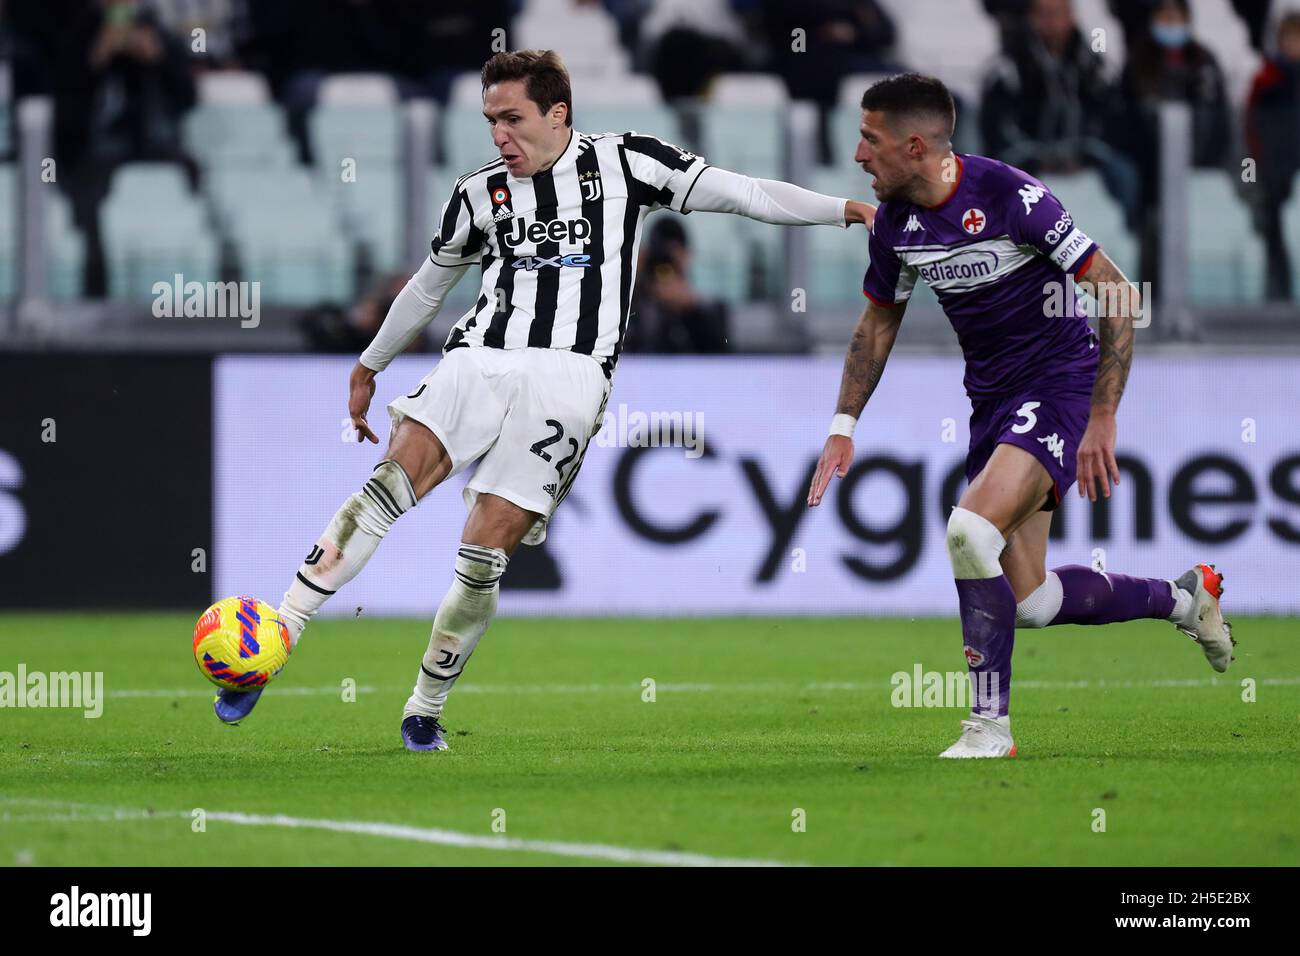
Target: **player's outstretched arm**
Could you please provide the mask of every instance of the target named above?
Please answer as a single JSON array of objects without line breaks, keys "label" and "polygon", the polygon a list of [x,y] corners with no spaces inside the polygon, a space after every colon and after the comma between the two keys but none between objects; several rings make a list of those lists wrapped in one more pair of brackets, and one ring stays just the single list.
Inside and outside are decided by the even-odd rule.
[{"label": "player's outstretched arm", "polygon": [[1077,453],[1077,480],[1080,496],[1087,495],[1091,501],[1097,501],[1097,485],[1105,497],[1110,496],[1110,482],[1121,483],[1115,455],[1116,435],[1116,413],[1131,367],[1134,339],[1134,320],[1142,314],[1142,303],[1139,291],[1105,253],[1099,249],[1078,279],[1079,286],[1094,296],[1098,305],[1098,328],[1100,340],[1099,365],[1092,395],[1089,421]]},{"label": "player's outstretched arm", "polygon": [[739,214],[766,223],[786,225],[836,225],[845,227],[861,222],[870,228],[874,220],[876,207],[867,203],[823,195],[786,182],[754,178],[711,166],[702,171],[686,197],[685,206],[688,210]]},{"label": "player's outstretched arm", "polygon": [[427,257],[423,264],[394,300],[381,327],[351,373],[349,385],[348,411],[359,441],[378,443],[378,437],[365,420],[375,389],[375,375],[385,369],[438,314],[448,293],[469,268],[469,264],[450,267],[439,264]]},{"label": "player's outstretched arm", "polygon": [[828,437],[814,475],[807,501],[809,507],[815,507],[820,503],[832,476],[845,477],[853,458],[853,443],[849,433],[879,382],[896,338],[906,307],[906,300],[890,307],[871,302],[867,307],[854,330],[846,356],[832,434]]}]

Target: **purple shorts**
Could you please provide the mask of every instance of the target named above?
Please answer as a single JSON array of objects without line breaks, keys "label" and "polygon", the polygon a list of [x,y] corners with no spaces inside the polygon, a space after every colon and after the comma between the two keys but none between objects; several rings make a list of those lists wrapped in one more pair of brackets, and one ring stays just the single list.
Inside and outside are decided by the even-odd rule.
[{"label": "purple shorts", "polygon": [[983,469],[998,443],[1013,444],[1031,453],[1046,469],[1055,484],[1040,511],[1054,511],[1077,477],[1077,451],[1089,418],[1091,399],[1091,381],[1077,389],[1024,390],[1008,399],[973,400],[970,424],[970,443],[966,465],[966,479],[971,483]]}]

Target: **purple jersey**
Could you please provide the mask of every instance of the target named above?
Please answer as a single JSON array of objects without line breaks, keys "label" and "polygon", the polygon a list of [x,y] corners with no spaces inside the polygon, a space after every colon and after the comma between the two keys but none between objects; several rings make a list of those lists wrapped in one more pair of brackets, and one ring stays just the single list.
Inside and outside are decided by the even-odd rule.
[{"label": "purple jersey", "polygon": [[965,389],[972,399],[1001,397],[1028,387],[1083,380],[1090,385],[1097,368],[1096,340],[1065,276],[1082,274],[1098,246],[1075,226],[1069,213],[1040,181],[1009,165],[978,155],[958,154],[958,183],[949,198],[933,208],[893,200],[879,204],[869,245],[870,264],[864,279],[864,294],[879,305],[893,305],[907,300],[918,277],[931,286],[956,333],[966,359]]}]

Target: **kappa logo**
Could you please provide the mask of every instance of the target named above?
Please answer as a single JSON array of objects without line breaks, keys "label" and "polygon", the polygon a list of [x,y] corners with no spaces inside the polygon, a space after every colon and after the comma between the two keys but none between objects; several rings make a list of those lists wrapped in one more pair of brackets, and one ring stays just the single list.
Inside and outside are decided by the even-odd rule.
[{"label": "kappa logo", "polygon": [[971,668],[976,668],[982,665],[985,661],[985,657],[983,653],[968,645],[963,647],[963,652]]},{"label": "kappa logo", "polygon": [[1056,432],[1051,435],[1037,439],[1041,443],[1045,444],[1049,453],[1053,455],[1059,463],[1063,465],[1064,442],[1059,437]]},{"label": "kappa logo", "polygon": [[1034,205],[1046,194],[1046,189],[1042,187],[1032,185],[1027,183],[1017,192],[1023,202],[1025,214],[1029,214],[1033,205]]},{"label": "kappa logo", "polygon": [[972,208],[965,211],[962,216],[962,226],[965,232],[971,235],[977,235],[983,231],[987,223],[987,219],[983,211],[977,208]]},{"label": "kappa logo", "polygon": [[922,226],[914,213],[909,218],[903,229],[904,232],[913,232],[923,230],[924,227]]}]

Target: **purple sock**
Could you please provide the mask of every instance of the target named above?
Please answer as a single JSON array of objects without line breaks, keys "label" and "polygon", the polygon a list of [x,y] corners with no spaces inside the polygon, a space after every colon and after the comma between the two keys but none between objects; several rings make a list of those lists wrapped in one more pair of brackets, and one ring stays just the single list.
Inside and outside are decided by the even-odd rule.
[{"label": "purple sock", "polygon": [[1010,584],[1004,575],[985,579],[956,579],[963,636],[975,705],[972,709],[983,716],[1000,717],[1008,714],[1011,671],[1011,658],[1015,633],[1016,601]]},{"label": "purple sock", "polygon": [[1175,603],[1168,581],[1164,579],[1138,578],[1114,573],[1104,574],[1083,566],[1071,565],[1053,569],[1062,585],[1062,606],[1051,624],[1105,624],[1146,618],[1167,619],[1173,611]]}]

